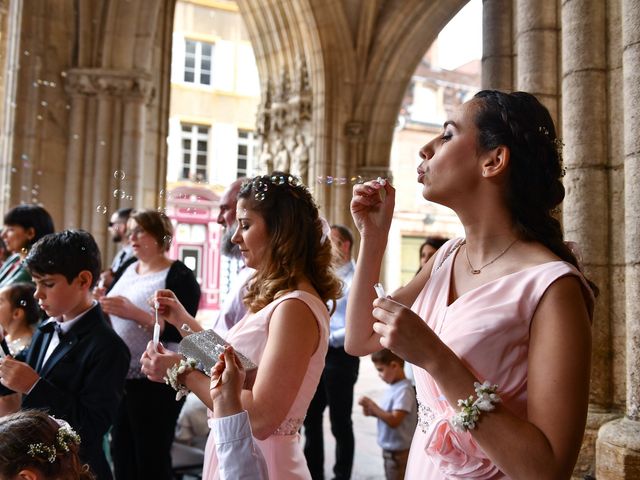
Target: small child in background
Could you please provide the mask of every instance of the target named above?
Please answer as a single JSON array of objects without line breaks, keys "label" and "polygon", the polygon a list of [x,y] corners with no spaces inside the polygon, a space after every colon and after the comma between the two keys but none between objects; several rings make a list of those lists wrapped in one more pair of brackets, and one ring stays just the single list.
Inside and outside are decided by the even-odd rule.
[{"label": "small child in background", "polygon": [[29,346],[37,323],[40,321],[42,313],[34,297],[35,287],[29,283],[14,283],[0,289],[0,325],[4,332],[4,337],[11,355],[20,361],[26,358],[26,350]]},{"label": "small child in background", "polygon": [[19,478],[24,479],[92,480],[96,478],[90,473],[88,465],[82,465],[78,456],[80,438],[74,430],[65,422],[57,420],[43,412],[38,410],[26,410],[21,412],[5,416],[0,418],[0,479],[7,479]]},{"label": "small child in background", "polygon": [[400,480],[404,479],[410,446],[417,422],[417,404],[415,390],[411,383],[406,377],[404,371],[404,360],[387,349],[372,353],[371,358],[381,379],[390,385],[380,406],[368,397],[364,396],[357,402],[362,406],[364,415],[377,417],[378,443],[383,450],[384,467],[387,480]]}]

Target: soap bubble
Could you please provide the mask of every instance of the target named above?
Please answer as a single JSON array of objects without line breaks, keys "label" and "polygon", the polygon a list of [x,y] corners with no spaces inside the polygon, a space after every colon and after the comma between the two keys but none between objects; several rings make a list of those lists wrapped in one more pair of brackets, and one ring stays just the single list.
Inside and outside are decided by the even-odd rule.
[{"label": "soap bubble", "polygon": [[116,180],[124,180],[124,179],[126,175],[124,171],[122,170],[117,170],[115,171],[114,171],[113,175]]},{"label": "soap bubble", "polygon": [[100,214],[105,215],[107,212],[107,206],[103,204],[98,204],[96,208],[96,212]]}]

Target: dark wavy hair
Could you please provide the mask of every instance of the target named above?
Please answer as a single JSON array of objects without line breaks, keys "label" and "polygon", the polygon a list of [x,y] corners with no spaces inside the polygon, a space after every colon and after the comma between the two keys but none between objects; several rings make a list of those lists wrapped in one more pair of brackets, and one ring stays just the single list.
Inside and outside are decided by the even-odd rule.
[{"label": "dark wavy hair", "polygon": [[323,230],[317,206],[309,191],[296,177],[283,172],[274,172],[270,175],[259,176],[244,183],[238,194],[238,200],[245,199],[249,208],[264,218],[269,237],[268,242],[267,257],[257,269],[256,273],[248,286],[244,300],[250,310],[256,312],[275,299],[295,289],[302,276],[306,276],[318,293],[324,303],[332,302],[331,312],[335,309],[335,301],[341,294],[342,284],[335,275],[332,266],[332,246],[330,238],[323,238]]},{"label": "dark wavy hair", "polygon": [[[581,269],[575,255],[564,242],[560,222],[552,215],[566,195],[561,179],[563,172],[560,143],[550,114],[534,95],[524,92],[507,93],[493,90],[482,90],[475,95],[478,107],[475,118],[475,124],[478,130],[478,143],[481,151],[488,151],[503,145],[510,149],[509,179],[506,191],[506,201],[510,208],[517,231],[525,239],[541,243],[563,260]],[[592,282],[587,280],[594,294],[598,294],[598,287]]]},{"label": "dark wavy hair", "polygon": [[41,443],[47,446],[53,446],[57,445],[56,439],[60,425],[52,418],[44,412],[39,410],[26,410],[0,418],[0,478],[15,478],[21,470],[32,469],[41,472],[44,478],[64,480],[94,480],[94,476],[90,471],[88,465],[81,464],[78,455],[78,445],[71,442],[67,443],[68,451],[61,448],[56,448],[54,462],[49,461],[44,455],[29,455],[30,445],[35,445]]},{"label": "dark wavy hair", "polygon": [[54,224],[51,216],[42,206],[26,204],[24,205],[19,205],[11,209],[5,214],[3,219],[4,225],[15,226],[19,226],[25,229],[33,228],[34,232],[34,238],[29,241],[25,247],[29,248],[41,238],[46,235],[54,232]]}]

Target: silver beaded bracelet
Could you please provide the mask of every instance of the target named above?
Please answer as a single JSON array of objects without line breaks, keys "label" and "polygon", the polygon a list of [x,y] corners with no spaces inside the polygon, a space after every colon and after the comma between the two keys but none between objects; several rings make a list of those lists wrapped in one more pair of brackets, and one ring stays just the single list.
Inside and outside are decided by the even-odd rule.
[{"label": "silver beaded bracelet", "polygon": [[178,401],[187,395],[190,391],[185,386],[179,383],[178,376],[186,371],[195,369],[198,363],[194,358],[182,358],[178,364],[175,364],[171,367],[167,369],[167,374],[164,378],[165,383],[173,388],[176,392],[176,401]]},{"label": "silver beaded bracelet", "polygon": [[458,406],[461,408],[459,412],[451,418],[451,423],[456,430],[462,432],[474,429],[479,418],[482,412],[488,412],[495,409],[495,405],[501,401],[500,397],[497,393],[498,385],[492,385],[488,380],[483,383],[474,382],[474,387],[477,397],[475,401],[471,395],[466,399],[462,399],[458,400]]}]

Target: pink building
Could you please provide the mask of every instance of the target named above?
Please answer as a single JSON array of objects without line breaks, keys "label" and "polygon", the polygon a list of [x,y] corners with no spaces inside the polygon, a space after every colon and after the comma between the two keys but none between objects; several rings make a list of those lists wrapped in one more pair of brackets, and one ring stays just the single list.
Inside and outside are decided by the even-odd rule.
[{"label": "pink building", "polygon": [[222,229],[217,223],[219,196],[207,188],[196,185],[184,185],[176,187],[167,193],[166,213],[173,223],[175,231],[174,238],[169,253],[170,257],[178,259],[193,270],[201,287],[202,295],[200,303],[200,310],[218,310],[221,302],[221,268],[220,245]]}]

